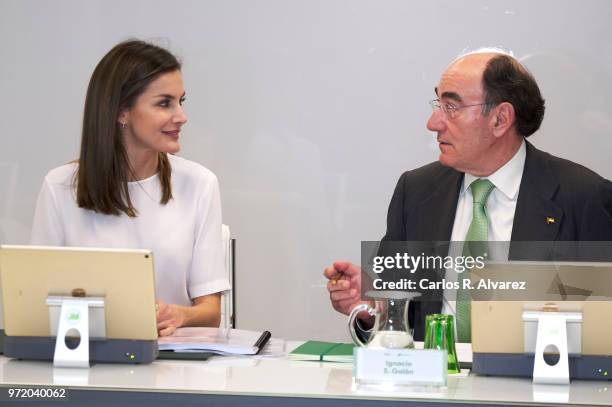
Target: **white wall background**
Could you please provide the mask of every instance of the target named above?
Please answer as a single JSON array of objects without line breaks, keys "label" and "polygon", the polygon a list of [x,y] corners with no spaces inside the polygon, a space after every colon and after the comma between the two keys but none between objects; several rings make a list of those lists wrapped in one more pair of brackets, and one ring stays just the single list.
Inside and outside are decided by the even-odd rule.
[{"label": "white wall background", "polygon": [[330,310],[321,270],[337,257],[359,261],[360,240],[377,240],[384,234],[386,208],[400,172],[437,159],[437,146],[424,125],[430,112],[427,102],[434,97],[433,88],[447,63],[464,49],[496,44],[512,49],[536,75],[548,103],[543,129],[530,139],[539,147],[586,165],[611,179],[612,92],[611,1],[516,0],[511,2],[486,1],[300,0],[121,1],[113,0],[0,0],[0,243],[27,243],[36,196],[45,172],[77,157],[84,95],[91,72],[103,54],[117,42],[132,37],[159,40],[183,59],[189,121],[183,133],[181,154],[212,169],[220,178],[225,221],[237,239],[237,326],[247,329],[270,329],[275,335],[288,338],[346,339],[345,318]]}]

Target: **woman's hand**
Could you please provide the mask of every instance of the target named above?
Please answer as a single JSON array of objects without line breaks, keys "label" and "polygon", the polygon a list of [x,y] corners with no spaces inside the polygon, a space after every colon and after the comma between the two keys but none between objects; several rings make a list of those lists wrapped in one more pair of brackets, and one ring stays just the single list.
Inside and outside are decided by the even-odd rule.
[{"label": "woman's hand", "polygon": [[175,332],[176,329],[183,326],[199,326],[218,327],[220,322],[220,293],[213,294],[197,297],[192,300],[192,306],[182,306],[174,304],[168,304],[160,300],[156,301],[157,315],[157,327],[159,336],[168,336]]},{"label": "woman's hand", "polygon": [[157,301],[157,327],[159,336],[167,336],[172,334],[179,327],[183,326],[185,323],[185,315],[184,308],[174,304],[168,304],[161,301]]}]

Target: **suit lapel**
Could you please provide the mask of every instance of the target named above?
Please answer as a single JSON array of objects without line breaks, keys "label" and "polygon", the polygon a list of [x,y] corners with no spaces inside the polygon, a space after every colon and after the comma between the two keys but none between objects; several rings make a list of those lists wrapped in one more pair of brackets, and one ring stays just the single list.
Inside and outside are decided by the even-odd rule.
[{"label": "suit lapel", "polygon": [[[412,216],[408,216],[407,233],[407,240],[436,242],[437,241],[450,241],[460,189],[464,174],[448,168],[439,178],[427,180],[429,182],[430,192],[420,197],[413,206]],[[429,299],[428,301],[416,301],[413,305],[412,314],[415,339],[420,340],[424,339],[425,315],[442,312],[442,300]],[[445,256],[447,252],[441,253],[434,243],[431,249],[434,253]],[[436,280],[440,280],[444,274],[436,274]]]},{"label": "suit lapel", "polygon": [[416,221],[411,224],[406,225],[409,239],[407,240],[424,241],[450,241],[454,221],[461,183],[463,179],[463,173],[449,169],[450,174],[435,180],[430,180],[432,187],[432,192],[424,197],[421,202],[416,203],[414,210],[414,217],[409,217]]},{"label": "suit lapel", "polygon": [[563,220],[563,210],[552,200],[559,187],[559,182],[550,168],[545,154],[537,149],[527,142],[526,160],[516,207],[511,238],[512,241],[555,241],[558,234],[560,225]]}]

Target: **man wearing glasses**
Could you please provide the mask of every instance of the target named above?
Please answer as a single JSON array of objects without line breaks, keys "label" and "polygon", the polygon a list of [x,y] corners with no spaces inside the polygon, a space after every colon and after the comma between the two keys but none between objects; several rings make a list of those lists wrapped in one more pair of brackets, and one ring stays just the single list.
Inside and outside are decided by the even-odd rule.
[{"label": "man wearing glasses", "polygon": [[[544,102],[536,81],[523,65],[510,55],[500,50],[481,50],[461,56],[447,68],[435,89],[437,98],[430,102],[433,110],[426,127],[436,133],[440,151],[439,161],[404,173],[397,184],[388,210],[387,229],[383,241],[461,241],[468,240],[501,241],[612,241],[612,183],[584,167],[541,151],[525,140],[540,128],[544,113]],[[333,308],[346,315],[360,302],[361,272],[359,267],[348,262],[338,261],[323,271],[329,281],[327,286]],[[442,311],[442,302],[411,303],[411,309],[415,340],[423,340],[425,315]],[[477,239],[470,238],[476,229]]]}]

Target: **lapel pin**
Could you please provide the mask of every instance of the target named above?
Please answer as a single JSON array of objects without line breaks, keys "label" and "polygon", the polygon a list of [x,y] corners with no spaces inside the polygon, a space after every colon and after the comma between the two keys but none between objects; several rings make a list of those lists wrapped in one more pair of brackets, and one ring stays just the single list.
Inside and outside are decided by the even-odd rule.
[{"label": "lapel pin", "polygon": [[551,217],[546,217],[546,223],[549,224],[554,224],[555,222],[555,218]]}]

